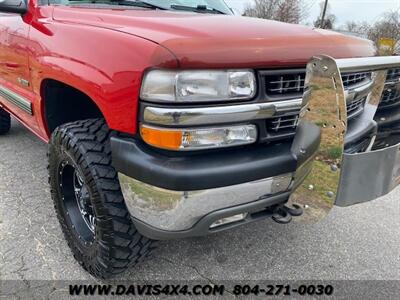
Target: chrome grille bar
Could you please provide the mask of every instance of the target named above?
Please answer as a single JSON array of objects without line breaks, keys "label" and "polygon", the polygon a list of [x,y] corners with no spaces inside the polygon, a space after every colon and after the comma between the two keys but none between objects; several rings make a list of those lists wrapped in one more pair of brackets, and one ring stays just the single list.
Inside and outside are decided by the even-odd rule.
[{"label": "chrome grille bar", "polygon": [[302,104],[302,99],[296,99],[292,100],[260,103],[240,105],[222,106],[215,107],[181,108],[178,107],[172,108],[146,107],[144,111],[144,121],[149,124],[169,126],[180,126],[213,124],[234,123],[252,120],[262,119],[266,119],[284,115],[289,112],[300,111]]},{"label": "chrome grille bar", "polygon": [[398,67],[400,63],[400,57],[393,57],[383,56],[381,57],[355,58],[356,59],[340,59],[336,60],[337,65],[343,75],[345,73],[358,72],[365,72],[383,70],[392,69]]}]

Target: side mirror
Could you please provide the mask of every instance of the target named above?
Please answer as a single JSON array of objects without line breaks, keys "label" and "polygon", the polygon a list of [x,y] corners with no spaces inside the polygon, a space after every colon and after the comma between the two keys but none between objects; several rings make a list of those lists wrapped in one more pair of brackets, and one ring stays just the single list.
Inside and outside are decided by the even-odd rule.
[{"label": "side mirror", "polygon": [[12,13],[25,14],[27,11],[27,4],[25,0],[0,0],[0,12],[7,12]]}]

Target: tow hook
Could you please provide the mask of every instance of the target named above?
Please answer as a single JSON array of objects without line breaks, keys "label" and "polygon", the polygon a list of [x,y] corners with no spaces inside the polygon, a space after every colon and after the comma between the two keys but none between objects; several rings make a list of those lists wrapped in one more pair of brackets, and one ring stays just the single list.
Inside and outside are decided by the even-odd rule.
[{"label": "tow hook", "polygon": [[298,217],[302,215],[303,214],[303,210],[300,205],[296,204],[292,204],[292,206],[290,207],[285,205],[281,205],[277,206],[273,209],[272,215],[272,219],[276,222],[280,224],[287,224],[291,222],[292,221],[292,217]]}]

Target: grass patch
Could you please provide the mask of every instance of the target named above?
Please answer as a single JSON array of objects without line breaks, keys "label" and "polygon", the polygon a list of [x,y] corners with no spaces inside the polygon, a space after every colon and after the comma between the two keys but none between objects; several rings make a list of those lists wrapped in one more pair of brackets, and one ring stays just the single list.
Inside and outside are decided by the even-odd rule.
[{"label": "grass patch", "polygon": [[[330,198],[327,193],[332,190],[332,187],[336,187],[336,184],[339,179],[339,172],[333,172],[330,167],[330,166],[323,162],[319,161],[314,161],[313,170],[307,178],[299,189],[302,189],[301,193],[303,194],[305,198],[309,198],[310,190],[304,188],[312,185],[314,188],[313,192],[317,195],[319,199],[323,199],[327,204],[333,205],[335,198]],[[335,193],[338,191],[334,190],[333,191]]]},{"label": "grass patch", "polygon": [[332,147],[331,146],[328,150],[328,154],[330,159],[340,159],[342,157],[343,153],[342,147],[336,146]]}]

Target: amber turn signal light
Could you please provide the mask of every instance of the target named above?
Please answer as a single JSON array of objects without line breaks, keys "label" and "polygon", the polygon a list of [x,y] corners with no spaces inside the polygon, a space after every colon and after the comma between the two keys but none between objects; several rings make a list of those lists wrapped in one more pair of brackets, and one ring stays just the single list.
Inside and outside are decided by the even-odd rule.
[{"label": "amber turn signal light", "polygon": [[257,129],[255,125],[237,125],[229,127],[205,128],[181,129],[158,128],[145,125],[141,125],[140,133],[144,141],[148,144],[155,147],[168,150],[173,150],[177,151],[211,149],[229,147],[254,143],[257,139]]},{"label": "amber turn signal light", "polygon": [[154,146],[158,148],[172,150],[179,150],[181,146],[183,133],[182,131],[163,129],[159,129],[145,126],[141,126],[141,135],[144,141],[148,144]]}]

